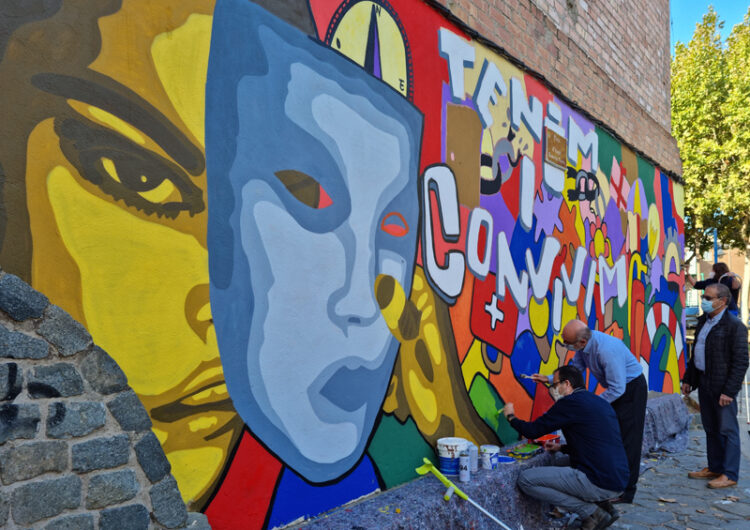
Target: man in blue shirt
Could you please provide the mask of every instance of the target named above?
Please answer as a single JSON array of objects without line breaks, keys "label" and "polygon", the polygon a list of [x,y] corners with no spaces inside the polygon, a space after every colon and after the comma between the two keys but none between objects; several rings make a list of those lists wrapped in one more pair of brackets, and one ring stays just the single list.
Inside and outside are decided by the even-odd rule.
[{"label": "man in blue shirt", "polygon": [[[592,374],[605,390],[600,396],[612,405],[617,417],[630,471],[630,480],[619,502],[632,503],[636,490],[636,485],[639,475],[648,386],[642,368],[632,353],[620,339],[601,332],[590,330],[586,324],[579,320],[572,320],[563,328],[562,337],[565,346],[569,349],[577,351],[570,364],[583,372],[588,368]],[[552,377],[534,373],[532,377],[537,382],[547,383]]]},{"label": "man in blue shirt", "polygon": [[515,417],[512,403],[505,404],[504,413],[511,426],[524,436],[533,439],[561,428],[567,445],[547,442],[545,449],[554,452],[562,450],[566,457],[558,458],[554,466],[535,467],[522,471],[518,480],[518,487],[528,495],[574,512],[581,517],[583,530],[601,529],[611,525],[618,516],[617,512],[608,501],[619,496],[628,483],[629,475],[627,459],[621,438],[617,418],[614,411],[608,402],[585,390],[583,376],[577,368],[569,365],[560,368],[554,372],[550,392],[556,403],[544,414],[533,422],[525,422]]},{"label": "man in blue shirt", "polygon": [[689,472],[688,477],[695,479],[712,479],[706,484],[710,488],[722,488],[737,485],[740,459],[740,443],[736,396],[742,385],[748,366],[748,331],[741,321],[729,313],[728,309],[732,294],[726,285],[716,283],[708,286],[703,296],[702,306],[704,313],[700,318],[696,332],[696,342],[682,382],[682,390],[685,395],[698,387],[701,418],[706,436],[707,458],[708,466],[698,471]]}]

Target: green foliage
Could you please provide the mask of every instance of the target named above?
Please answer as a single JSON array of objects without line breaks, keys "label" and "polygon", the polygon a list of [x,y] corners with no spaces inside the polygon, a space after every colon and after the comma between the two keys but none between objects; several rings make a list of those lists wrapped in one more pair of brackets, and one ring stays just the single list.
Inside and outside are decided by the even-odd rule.
[{"label": "green foliage", "polygon": [[683,161],[683,175],[685,183],[686,246],[702,253],[710,249],[712,239],[705,229],[716,228],[720,239],[725,246],[745,249],[750,236],[750,9],[742,23],[735,26],[724,47],[719,33],[723,25],[711,6],[688,44],[677,43],[672,64],[672,134],[676,138]]}]

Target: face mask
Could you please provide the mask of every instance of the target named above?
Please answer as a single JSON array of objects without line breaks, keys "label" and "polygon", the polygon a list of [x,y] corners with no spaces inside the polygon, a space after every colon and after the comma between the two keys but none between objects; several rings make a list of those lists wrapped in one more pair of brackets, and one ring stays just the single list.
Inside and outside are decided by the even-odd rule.
[{"label": "face mask", "polygon": [[712,271],[710,272],[709,272],[707,276],[708,276],[709,280],[710,279],[714,278],[715,273]]},{"label": "face mask", "polygon": [[701,309],[702,309],[704,313],[710,313],[714,311],[713,305],[713,301],[707,300],[702,300],[701,305]]},{"label": "face mask", "polygon": [[563,397],[559,392],[556,387],[551,387],[549,390],[550,395],[554,401],[557,401]]}]

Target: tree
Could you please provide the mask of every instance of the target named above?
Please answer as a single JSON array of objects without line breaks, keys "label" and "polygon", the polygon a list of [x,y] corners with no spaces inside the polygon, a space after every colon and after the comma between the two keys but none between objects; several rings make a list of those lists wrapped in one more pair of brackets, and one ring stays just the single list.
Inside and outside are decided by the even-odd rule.
[{"label": "tree", "polygon": [[[707,230],[715,228],[722,245],[746,251],[742,301],[746,301],[750,284],[750,9],[741,24],[734,27],[724,47],[719,33],[724,24],[710,6],[688,44],[677,43],[672,64],[672,134],[676,138],[683,162],[683,176],[685,183],[686,243],[699,255],[707,251],[712,243],[712,236]],[[744,320],[747,320],[747,303],[743,303]]]},{"label": "tree", "polygon": [[725,151],[728,167],[725,180],[726,196],[730,198],[731,208],[727,208],[731,233],[736,237],[726,239],[732,247],[744,249],[745,263],[743,274],[742,305],[743,323],[748,321],[748,295],[750,291],[750,193],[748,189],[750,185],[750,8],[741,23],[736,25],[728,39],[725,53],[726,61],[727,93],[722,110],[729,133],[729,137],[725,145]]},{"label": "tree", "polygon": [[688,45],[677,44],[672,65],[671,97],[672,101],[672,134],[676,138],[683,162],[683,175],[685,186],[686,243],[701,254],[710,248],[711,240],[706,234],[706,230],[715,226],[715,213],[720,210],[721,199],[715,191],[714,183],[719,181],[725,167],[722,148],[729,135],[722,112],[726,96],[725,60],[719,32],[723,24],[712,9],[707,12]]}]

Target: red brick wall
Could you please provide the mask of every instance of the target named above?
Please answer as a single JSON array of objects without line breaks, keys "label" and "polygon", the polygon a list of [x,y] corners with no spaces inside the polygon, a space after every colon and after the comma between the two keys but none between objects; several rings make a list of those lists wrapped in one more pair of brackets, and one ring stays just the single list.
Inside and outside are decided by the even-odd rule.
[{"label": "red brick wall", "polygon": [[670,133],[670,55],[669,0],[491,0],[437,0],[464,23],[544,77],[565,96],[615,131],[623,140],[645,154],[665,170],[681,174],[681,164],[676,143]]}]

